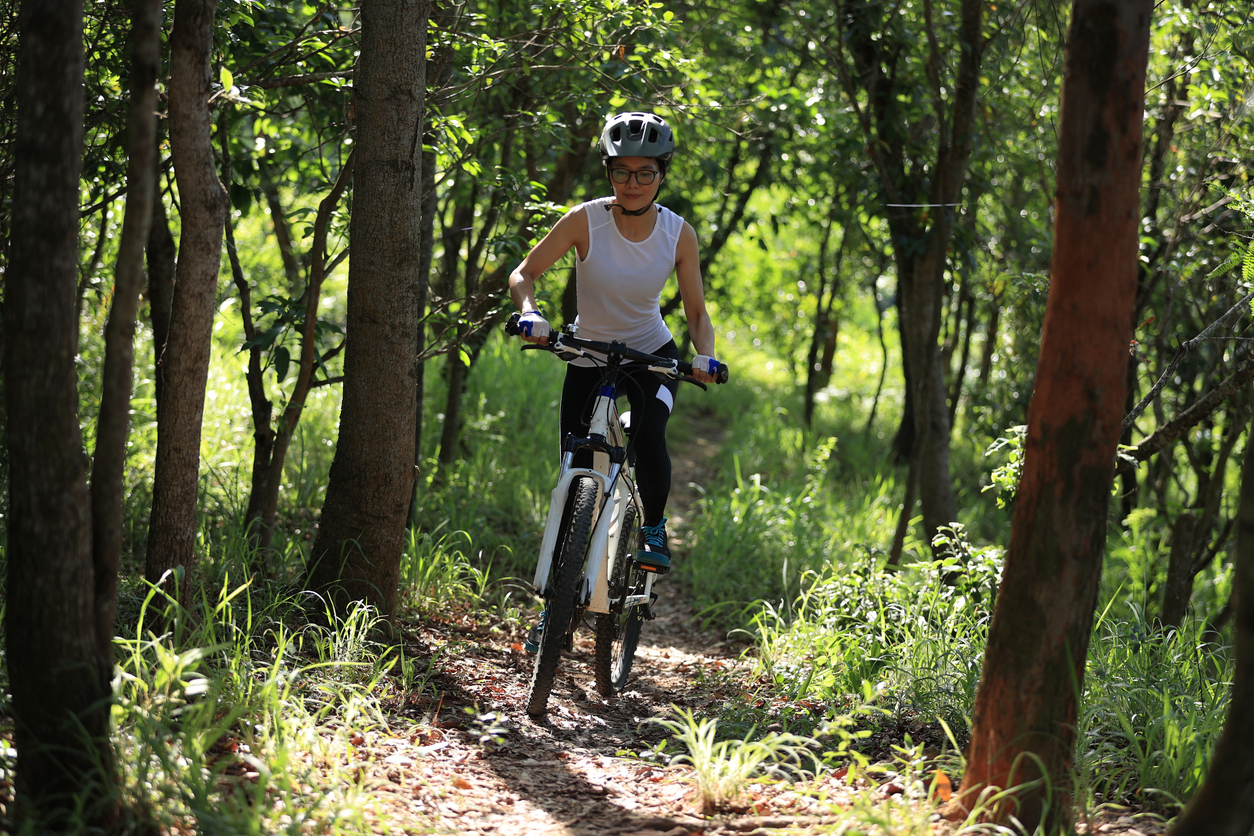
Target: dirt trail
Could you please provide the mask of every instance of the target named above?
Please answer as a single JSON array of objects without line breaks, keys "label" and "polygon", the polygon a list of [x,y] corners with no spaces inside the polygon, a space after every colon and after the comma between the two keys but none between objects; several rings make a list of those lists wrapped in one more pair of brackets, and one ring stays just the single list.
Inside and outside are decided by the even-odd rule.
[{"label": "dirt trail", "polygon": [[[881,802],[895,790],[866,783],[853,787],[831,776],[802,785],[754,784],[742,807],[713,817],[702,817],[689,766],[669,764],[651,751],[667,734],[650,719],[669,715],[674,704],[704,715],[748,687],[749,665],[740,659],[742,647],[700,627],[681,582],[672,577],[660,581],[656,620],[646,623],[627,691],[608,701],[597,695],[592,669],[593,641],[591,629],[580,630],[574,652],[564,657],[545,719],[533,722],[524,711],[533,660],[521,647],[522,635],[473,620],[422,623],[406,642],[409,657],[434,659],[431,685],[439,696],[401,700],[391,707],[389,731],[360,736],[357,748],[364,783],[377,803],[371,811],[376,832],[596,836],[680,836],[684,834],[806,834],[842,832],[833,816],[848,808],[855,794],[871,792]],[[702,438],[674,452],[675,471],[671,521],[678,560],[682,560],[685,530],[699,492],[689,483],[704,484],[719,440]],[[1163,832],[1162,827],[1111,816],[1078,831],[1147,836]],[[948,832],[940,822],[933,833]]]}]

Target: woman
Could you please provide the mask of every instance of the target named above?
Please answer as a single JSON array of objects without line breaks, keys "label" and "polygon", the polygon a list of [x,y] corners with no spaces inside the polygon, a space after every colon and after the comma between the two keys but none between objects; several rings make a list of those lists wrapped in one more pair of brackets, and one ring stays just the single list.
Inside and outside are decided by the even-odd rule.
[{"label": "woman", "polygon": [[[680,353],[659,311],[660,294],[673,271],[676,277],[692,342],[699,354],[693,360],[693,378],[711,384],[719,364],[714,360],[715,332],[705,305],[696,233],[690,224],[655,202],[675,148],[673,132],[664,120],[654,114],[633,112],[615,115],[607,121],[600,140],[601,158],[614,195],[586,202],[565,214],[510,275],[510,295],[522,314],[520,328],[525,340],[538,343],[547,340],[550,330],[535,301],[535,280],[572,248],[576,251],[578,325],[581,338],[605,342],[616,341],[650,354],[678,359]],[[663,574],[671,568],[664,513],[671,480],[671,465],[664,434],[679,383],[650,376],[648,385],[624,386],[631,405],[637,482],[643,506],[642,548],[636,557],[643,567]],[[600,373],[590,360],[578,360],[568,365],[561,401],[561,436],[586,434]]]}]

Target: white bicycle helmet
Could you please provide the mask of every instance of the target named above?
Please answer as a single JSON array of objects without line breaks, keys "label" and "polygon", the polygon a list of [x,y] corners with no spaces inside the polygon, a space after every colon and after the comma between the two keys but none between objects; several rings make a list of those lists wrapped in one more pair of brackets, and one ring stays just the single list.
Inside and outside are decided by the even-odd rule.
[{"label": "white bicycle helmet", "polygon": [[664,171],[675,150],[674,133],[665,120],[655,114],[642,112],[624,112],[608,118],[599,142],[603,163],[607,163],[610,158],[632,156],[656,158]]}]

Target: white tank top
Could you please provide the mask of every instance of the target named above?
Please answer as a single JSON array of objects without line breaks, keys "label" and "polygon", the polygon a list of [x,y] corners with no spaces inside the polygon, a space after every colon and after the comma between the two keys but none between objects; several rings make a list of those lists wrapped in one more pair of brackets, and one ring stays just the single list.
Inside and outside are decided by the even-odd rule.
[{"label": "white tank top", "polygon": [[[589,245],[586,257],[576,263],[578,325],[580,338],[604,342],[617,341],[643,352],[653,353],[673,339],[659,308],[661,292],[674,269],[678,240],[685,221],[677,215],[659,204],[657,221],[649,237],[638,243],[624,238],[606,207],[613,200],[609,196],[581,204],[588,221]],[[576,361],[576,365],[592,365],[590,361]]]}]

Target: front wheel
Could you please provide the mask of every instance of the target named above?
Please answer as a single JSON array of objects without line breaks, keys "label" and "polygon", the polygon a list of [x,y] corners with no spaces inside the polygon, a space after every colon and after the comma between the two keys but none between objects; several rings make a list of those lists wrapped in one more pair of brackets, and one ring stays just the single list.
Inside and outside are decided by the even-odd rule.
[{"label": "front wheel", "polygon": [[568,522],[559,536],[556,559],[550,574],[544,628],[536,658],[526,711],[530,716],[541,716],[546,712],[547,702],[553,686],[562,650],[573,627],[572,622],[595,515],[597,486],[590,477],[575,479],[571,486]]},{"label": "front wheel", "polygon": [[598,693],[607,698],[620,692],[624,687],[630,674],[644,618],[642,606],[622,608],[621,599],[630,594],[642,592],[645,586],[644,573],[632,566],[631,549],[634,538],[630,535],[635,532],[636,512],[634,504],[629,504],[624,516],[615,563],[614,576],[609,580],[610,596],[621,601],[613,612],[598,614],[596,622],[596,635],[594,669]]}]

